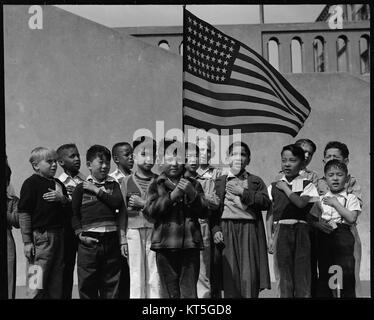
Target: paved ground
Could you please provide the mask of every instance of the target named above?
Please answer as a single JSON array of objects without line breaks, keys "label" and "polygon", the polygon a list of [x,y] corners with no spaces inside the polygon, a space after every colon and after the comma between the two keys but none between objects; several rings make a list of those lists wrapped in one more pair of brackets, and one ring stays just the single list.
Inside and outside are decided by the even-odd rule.
[{"label": "paved ground", "polygon": [[[362,293],[361,297],[370,297],[370,281],[363,281],[361,282],[362,288]],[[25,299],[27,298],[26,293],[26,287],[24,286],[17,286],[16,297],[18,299]],[[260,298],[274,298],[275,296],[274,283],[272,283],[272,290],[265,290],[260,294]],[[78,299],[79,297],[78,292],[76,284],[73,289],[73,298]]]}]

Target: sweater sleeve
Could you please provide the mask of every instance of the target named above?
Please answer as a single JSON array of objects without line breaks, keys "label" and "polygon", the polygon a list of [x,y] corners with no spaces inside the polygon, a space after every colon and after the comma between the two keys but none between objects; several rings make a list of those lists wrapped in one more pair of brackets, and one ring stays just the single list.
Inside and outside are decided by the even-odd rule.
[{"label": "sweater sleeve", "polygon": [[20,228],[19,224],[18,205],[19,200],[17,196],[12,196],[12,199],[10,199],[8,205],[7,218],[8,226],[11,227]]},{"label": "sweater sleeve", "polygon": [[73,192],[71,206],[72,204],[72,221],[71,219],[72,226],[75,232],[75,234],[79,234],[82,230],[81,217],[81,208],[83,192],[83,184],[79,184],[75,189]]},{"label": "sweater sleeve", "polygon": [[158,184],[156,179],[150,185],[148,189],[146,201],[146,205],[143,211],[144,215],[149,218],[155,220],[159,219],[162,215],[172,203],[169,193],[165,189],[162,183]]},{"label": "sweater sleeve", "polygon": [[268,210],[271,204],[271,202],[268,195],[268,191],[265,184],[260,177],[256,177],[256,179],[249,179],[250,183],[249,182],[248,188],[244,189],[242,200],[243,203],[249,206],[255,206],[257,209],[262,210]]},{"label": "sweater sleeve", "polygon": [[120,209],[123,203],[123,199],[119,184],[116,182],[112,182],[113,184],[113,190],[112,194],[110,194],[100,189],[99,193],[97,194],[97,198],[103,202],[107,205],[112,209]]}]

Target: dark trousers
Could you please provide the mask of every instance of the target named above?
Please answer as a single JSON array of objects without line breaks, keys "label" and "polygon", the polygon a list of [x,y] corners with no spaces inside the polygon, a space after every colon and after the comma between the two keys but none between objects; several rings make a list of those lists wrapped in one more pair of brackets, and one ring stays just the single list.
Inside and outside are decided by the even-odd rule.
[{"label": "dark trousers", "polygon": [[35,249],[35,255],[32,260],[27,262],[27,290],[28,296],[34,299],[62,299],[62,287],[64,264],[64,253],[63,228],[60,229],[38,230],[33,230],[33,241]]},{"label": "dark trousers", "polygon": [[78,239],[74,232],[73,228],[69,225],[67,225],[64,230],[64,261],[63,284],[63,299],[72,299],[72,293],[74,277],[74,270],[76,261],[76,257],[78,246]]},{"label": "dark trousers", "polygon": [[8,268],[7,273],[8,271],[8,299],[15,299],[16,287],[16,247],[13,235],[11,229],[7,229],[7,257],[8,265],[7,263]]},{"label": "dark trousers", "polygon": [[129,299],[130,297],[130,275],[128,261],[125,257],[121,256],[120,258],[120,262],[121,272],[119,284],[119,293],[118,298],[121,299]]},{"label": "dark trousers", "polygon": [[330,278],[333,277],[336,271],[329,273],[329,268],[332,266],[340,266],[343,273],[342,276],[342,290],[340,290],[341,295],[339,296],[346,298],[352,298],[356,297],[355,292],[355,270],[354,247],[354,243],[355,241],[349,225],[342,224],[338,224],[338,228],[329,234],[319,231],[318,236],[318,265],[319,273],[317,297],[337,297],[337,290],[334,288],[330,288],[329,283]]},{"label": "dark trousers", "polygon": [[318,273],[318,255],[317,257],[318,251],[318,230],[310,225],[310,233],[311,253],[311,296],[312,298],[316,297],[317,293]]},{"label": "dark trousers", "polygon": [[200,249],[190,249],[174,251],[166,249],[156,251],[156,261],[162,286],[168,298],[197,298],[197,282],[199,277],[200,259]]},{"label": "dark trousers", "polygon": [[310,250],[309,225],[302,223],[297,223],[295,224],[281,224],[279,229],[278,238],[274,254],[276,259],[279,273],[279,278],[280,298],[291,298],[295,297],[306,298],[310,298],[311,280],[311,265]]},{"label": "dark trousers", "polygon": [[118,233],[116,232],[99,233],[95,232],[88,232],[82,234],[99,239],[98,243],[87,244],[80,242],[78,246],[78,257],[77,261],[78,273],[78,282],[79,294],[81,299],[111,299],[118,298],[119,290],[119,284],[121,271],[120,266],[120,251]]}]

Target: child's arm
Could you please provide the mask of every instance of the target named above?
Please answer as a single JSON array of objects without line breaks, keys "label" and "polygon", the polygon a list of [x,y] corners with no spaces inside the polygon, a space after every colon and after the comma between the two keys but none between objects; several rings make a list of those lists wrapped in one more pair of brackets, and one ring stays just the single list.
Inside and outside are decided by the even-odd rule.
[{"label": "child's arm", "polygon": [[[347,205],[347,207],[343,206],[337,199],[336,197],[326,197],[322,200],[324,204],[332,207],[344,218],[344,220],[353,225],[356,221],[360,210],[349,210],[350,204]],[[358,209],[360,208],[358,199],[355,197],[356,204],[353,207],[351,203],[351,207]]]},{"label": "child's arm", "polygon": [[19,228],[19,223],[18,206],[19,198],[13,195],[8,206],[7,216],[7,220],[8,226]]},{"label": "child's arm", "polygon": [[72,197],[72,202],[71,200],[73,214],[71,223],[76,235],[78,235],[82,232],[81,215],[81,208],[83,193],[83,184],[79,184],[75,189],[73,192]]},{"label": "child's arm", "polygon": [[301,196],[297,195],[297,194],[292,192],[292,191],[284,181],[278,181],[276,185],[276,187],[284,192],[293,204],[299,208],[303,208],[307,206],[309,202],[310,198],[311,197],[307,195]]},{"label": "child's arm", "polygon": [[169,193],[165,189],[162,184],[163,183],[158,184],[156,179],[150,185],[147,192],[146,204],[143,212],[146,217],[157,220],[168,207],[172,204],[172,200],[170,198]]},{"label": "child's arm", "polygon": [[127,259],[128,254],[127,233],[128,219],[128,215],[126,206],[124,202],[123,203],[123,204],[119,211],[118,220],[119,232],[120,240],[121,252],[122,256],[126,257]]},{"label": "child's arm", "polygon": [[96,185],[88,181],[84,181],[83,184],[83,188],[92,192],[96,194],[97,198],[103,202],[107,205],[112,209],[119,209],[122,205],[123,199],[119,184],[117,182],[113,182],[113,189],[112,194],[110,194],[97,187]]},{"label": "child's arm", "polygon": [[349,183],[347,188],[347,192],[348,194],[352,194],[356,196],[358,200],[361,207],[361,209],[363,204],[362,199],[362,194],[361,187],[358,183],[356,178],[352,177],[349,179]]},{"label": "child's arm", "polygon": [[272,246],[273,240],[273,221],[272,206],[268,209],[266,217],[266,231],[268,246],[269,253],[272,253],[270,250]]}]

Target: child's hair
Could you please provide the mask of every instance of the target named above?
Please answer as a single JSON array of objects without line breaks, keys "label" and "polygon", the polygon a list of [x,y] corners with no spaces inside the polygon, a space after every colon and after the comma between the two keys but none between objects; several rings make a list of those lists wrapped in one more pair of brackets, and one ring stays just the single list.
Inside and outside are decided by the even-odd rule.
[{"label": "child's hair", "polygon": [[313,154],[315,153],[317,148],[314,142],[309,139],[300,139],[295,142],[295,145],[297,145],[301,147],[303,144],[307,144],[311,146],[313,150]]},{"label": "child's hair", "polygon": [[336,141],[332,141],[328,142],[324,150],[324,158],[326,155],[326,153],[328,149],[332,149],[332,148],[340,150],[341,153],[344,159],[347,159],[349,156],[349,151],[347,145],[343,143]]},{"label": "child's hair", "polygon": [[212,153],[214,149],[214,143],[211,138],[212,137],[208,136],[205,138],[198,138],[197,141],[197,145],[199,146],[203,146],[201,145],[205,142],[202,141],[205,141],[206,145],[206,149],[211,151]]},{"label": "child's hair", "polygon": [[119,147],[127,146],[131,148],[132,148],[130,143],[126,142],[119,142],[115,144],[114,144],[112,148],[112,153],[113,157],[117,155],[117,151]]},{"label": "child's hair", "polygon": [[187,156],[187,152],[190,151],[195,151],[196,156],[199,156],[200,150],[197,144],[192,143],[188,142],[185,142],[185,146],[184,144],[185,149],[185,153]]},{"label": "child's hair", "polygon": [[105,147],[106,146],[98,145],[93,145],[87,150],[86,157],[86,161],[92,161],[98,157],[100,158],[100,159],[104,157],[109,161],[111,160],[111,155],[110,150]]},{"label": "child's hair", "polygon": [[246,153],[249,159],[251,155],[251,154],[249,146],[245,143],[240,141],[239,143],[238,141],[233,143],[229,146],[228,151],[228,155],[231,155],[233,151],[233,149],[235,146],[239,146],[244,148]]},{"label": "child's hair", "polygon": [[285,151],[290,151],[294,156],[298,158],[303,162],[305,161],[305,154],[303,149],[299,146],[295,144],[292,144],[284,146],[281,152],[281,156]]},{"label": "child's hair", "polygon": [[74,148],[78,150],[78,149],[75,143],[67,143],[69,144],[64,144],[59,147],[58,148],[56,152],[57,152],[59,159],[60,157],[60,160],[63,155],[63,151]]},{"label": "child's hair", "polygon": [[342,170],[347,176],[348,174],[348,169],[345,163],[340,161],[336,159],[335,159],[328,161],[324,167],[324,173],[326,174],[328,170],[329,170],[332,168],[336,168]]},{"label": "child's hair", "polygon": [[55,150],[53,149],[42,147],[36,147],[31,151],[31,155],[29,159],[29,162],[33,165],[38,163],[42,160],[47,158],[47,157],[51,155],[56,157],[57,159],[57,154]]},{"label": "child's hair", "polygon": [[157,149],[157,144],[155,140],[149,137],[144,136],[140,136],[142,137],[139,137],[135,140],[133,141],[133,145],[132,147],[134,151],[137,147],[145,142],[145,145],[148,147],[151,143],[152,145],[153,155],[155,159],[156,155]]},{"label": "child's hair", "polygon": [[160,157],[164,156],[169,147],[175,144],[175,152],[177,152],[177,150],[184,147],[182,143],[179,140],[173,139],[164,138],[163,143],[160,143],[159,148],[159,155]]}]

